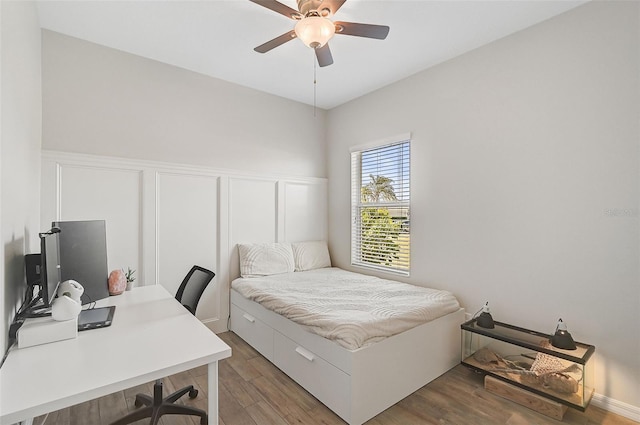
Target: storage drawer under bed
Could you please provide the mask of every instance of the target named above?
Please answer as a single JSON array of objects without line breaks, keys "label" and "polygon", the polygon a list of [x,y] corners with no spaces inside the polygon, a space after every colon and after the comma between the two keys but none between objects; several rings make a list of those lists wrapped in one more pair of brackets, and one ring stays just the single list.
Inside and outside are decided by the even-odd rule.
[{"label": "storage drawer under bed", "polygon": [[350,376],[345,373],[312,352],[276,331],[274,331],[274,364],[322,402],[332,407],[335,413],[344,418],[350,417],[351,398],[350,393],[351,388]]},{"label": "storage drawer under bed", "polygon": [[233,331],[270,361],[274,363],[274,330],[259,319],[241,309],[234,304],[231,304],[231,327]]},{"label": "storage drawer under bed", "polygon": [[275,330],[258,318],[232,303],[231,308],[231,329],[269,360],[313,395],[325,404],[330,406],[333,411],[344,418],[350,417],[351,389],[350,376],[311,351]]}]

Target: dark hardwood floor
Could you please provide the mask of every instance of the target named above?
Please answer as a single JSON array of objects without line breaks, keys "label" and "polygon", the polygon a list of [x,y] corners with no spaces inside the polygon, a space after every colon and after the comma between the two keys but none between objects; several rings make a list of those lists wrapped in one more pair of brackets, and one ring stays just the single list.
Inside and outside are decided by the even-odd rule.
[{"label": "dark hardwood floor", "polygon": [[[449,424],[456,425],[638,425],[638,423],[592,406],[583,413],[569,408],[561,423],[485,391],[481,376],[462,366],[458,366],[367,422],[367,425],[410,425],[414,424],[439,425]],[[295,424],[316,425],[343,425],[343,421],[232,332],[227,332],[219,335],[233,350],[232,357],[219,362],[219,416],[221,425],[291,425]],[[36,418],[34,425],[106,425],[132,410],[135,394],[139,392],[151,394],[153,382],[113,394]],[[194,401],[184,397],[183,402],[206,410],[207,376],[207,367],[200,367],[164,379],[165,395],[178,388],[193,384],[199,389],[200,394]],[[168,416],[162,419],[162,425],[196,425],[200,422],[190,417]],[[149,420],[136,423],[146,424]]]}]

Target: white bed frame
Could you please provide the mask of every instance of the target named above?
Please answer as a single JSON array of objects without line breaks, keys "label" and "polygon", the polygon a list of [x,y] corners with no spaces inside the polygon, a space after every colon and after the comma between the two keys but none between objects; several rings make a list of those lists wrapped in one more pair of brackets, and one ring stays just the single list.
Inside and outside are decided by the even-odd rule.
[{"label": "white bed frame", "polygon": [[453,367],[460,363],[460,324],[464,322],[464,310],[462,309],[366,347],[355,350],[348,350],[331,341],[309,332],[299,325],[245,298],[231,288],[231,330],[238,335],[348,423],[352,425],[360,425],[404,398]]}]

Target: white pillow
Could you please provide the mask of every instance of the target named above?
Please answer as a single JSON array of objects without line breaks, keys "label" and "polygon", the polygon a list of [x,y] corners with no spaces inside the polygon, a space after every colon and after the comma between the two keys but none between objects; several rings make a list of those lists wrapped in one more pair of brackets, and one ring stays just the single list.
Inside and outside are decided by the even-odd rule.
[{"label": "white pillow", "polygon": [[290,272],[294,272],[294,259],[291,244],[287,243],[259,243],[257,244],[238,244],[240,263],[240,273],[243,278],[263,276]]},{"label": "white pillow", "polygon": [[331,262],[326,241],[308,241],[304,242],[293,243],[292,245],[295,262],[295,271],[303,271],[316,269],[320,268],[331,267]]}]

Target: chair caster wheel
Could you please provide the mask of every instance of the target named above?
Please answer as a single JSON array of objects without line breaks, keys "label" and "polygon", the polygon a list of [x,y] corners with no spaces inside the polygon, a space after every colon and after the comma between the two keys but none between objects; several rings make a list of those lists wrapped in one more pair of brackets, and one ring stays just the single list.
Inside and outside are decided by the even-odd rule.
[{"label": "chair caster wheel", "polygon": [[192,399],[196,398],[198,394],[198,390],[196,389],[192,389],[188,394],[189,398]]}]

